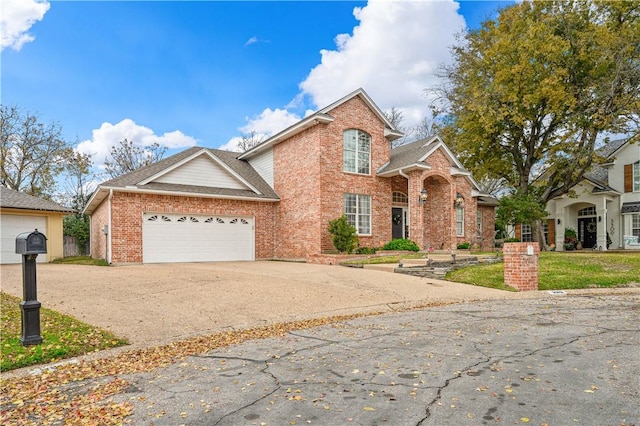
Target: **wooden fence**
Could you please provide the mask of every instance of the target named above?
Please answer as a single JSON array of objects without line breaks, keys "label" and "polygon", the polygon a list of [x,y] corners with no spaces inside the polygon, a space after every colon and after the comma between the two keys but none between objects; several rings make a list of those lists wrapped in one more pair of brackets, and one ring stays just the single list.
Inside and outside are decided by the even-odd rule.
[{"label": "wooden fence", "polygon": [[87,255],[89,252],[89,243],[85,244],[84,251],[78,245],[76,237],[70,236],[64,236],[63,245],[63,257],[80,256]]}]

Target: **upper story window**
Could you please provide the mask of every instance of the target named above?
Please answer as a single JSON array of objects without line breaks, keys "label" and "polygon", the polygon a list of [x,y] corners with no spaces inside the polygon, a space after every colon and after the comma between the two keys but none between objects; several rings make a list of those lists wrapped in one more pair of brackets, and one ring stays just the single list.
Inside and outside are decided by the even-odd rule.
[{"label": "upper story window", "polygon": [[639,161],[635,163],[633,165],[633,192],[640,192],[640,161]]},{"label": "upper story window", "polygon": [[370,174],[370,163],[371,141],[370,135],[360,130],[354,129],[350,129],[343,132],[343,171],[347,172],[363,174]]}]

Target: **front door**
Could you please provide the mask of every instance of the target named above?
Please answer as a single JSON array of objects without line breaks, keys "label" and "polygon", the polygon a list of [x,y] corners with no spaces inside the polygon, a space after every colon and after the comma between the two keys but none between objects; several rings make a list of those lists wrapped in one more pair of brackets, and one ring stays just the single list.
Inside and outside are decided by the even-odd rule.
[{"label": "front door", "polygon": [[578,218],[578,239],[582,242],[583,248],[591,248],[595,246],[597,242],[597,229],[596,220],[595,216],[590,218]]},{"label": "front door", "polygon": [[392,239],[400,239],[404,238],[404,219],[403,208],[393,207],[392,210]]}]

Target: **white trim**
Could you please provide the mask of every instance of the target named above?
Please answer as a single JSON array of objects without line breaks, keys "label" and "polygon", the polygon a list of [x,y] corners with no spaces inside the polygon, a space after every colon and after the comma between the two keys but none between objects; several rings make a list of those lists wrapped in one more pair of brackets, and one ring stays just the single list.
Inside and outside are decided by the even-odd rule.
[{"label": "white trim", "polygon": [[202,155],[207,155],[217,164],[239,181],[257,194],[263,194],[246,180],[227,165],[214,154],[205,149],[199,151],[188,157],[139,182],[138,185],[145,185],[152,182],[162,176],[180,167],[198,157]]},{"label": "white trim", "polygon": [[363,89],[358,89],[307,117],[271,137],[262,143],[252,148],[239,156],[238,159],[247,159],[271,147],[276,144],[317,124],[328,124],[334,121],[334,117],[328,114],[332,110],[353,98],[360,96],[367,105],[385,125],[384,136],[389,140],[395,140],[405,135],[397,129]]},{"label": "white trim", "polygon": [[247,159],[268,149],[280,142],[293,136],[305,130],[318,124],[327,124],[333,122],[334,118],[327,114],[315,113],[278,133],[260,144],[250,149],[239,156],[238,159],[242,160]]},{"label": "white trim", "polygon": [[108,238],[106,238],[108,246],[109,247],[105,247],[105,251],[106,261],[111,265],[112,257],[112,249],[111,251],[112,245],[112,203],[113,189],[110,189],[107,201],[107,211],[108,219],[107,217],[108,229]]}]

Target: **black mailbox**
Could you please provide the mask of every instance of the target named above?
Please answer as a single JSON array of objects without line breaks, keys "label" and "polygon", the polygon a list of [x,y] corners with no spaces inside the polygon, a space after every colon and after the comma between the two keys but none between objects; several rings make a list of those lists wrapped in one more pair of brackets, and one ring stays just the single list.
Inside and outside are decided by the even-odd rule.
[{"label": "black mailbox", "polygon": [[46,243],[47,239],[45,235],[41,233],[36,229],[34,232],[27,232],[19,234],[16,238],[16,253],[25,255],[36,254],[47,254],[47,248]]}]

